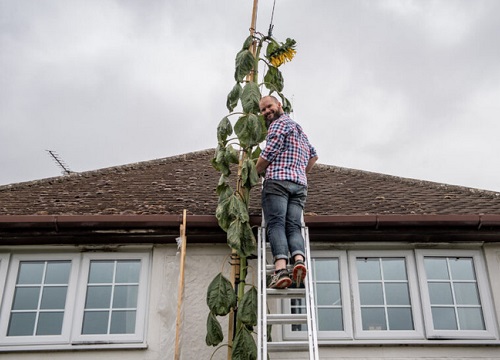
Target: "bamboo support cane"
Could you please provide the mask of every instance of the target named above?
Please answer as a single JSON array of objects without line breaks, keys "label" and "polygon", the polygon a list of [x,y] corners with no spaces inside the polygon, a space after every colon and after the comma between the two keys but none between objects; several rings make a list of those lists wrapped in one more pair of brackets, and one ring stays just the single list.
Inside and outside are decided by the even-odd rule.
[{"label": "bamboo support cane", "polygon": [[182,308],[184,289],[184,271],[185,267],[186,247],[187,238],[186,237],[186,209],[184,209],[183,214],[183,218],[182,223],[180,226],[181,254],[180,252],[180,272],[178,288],[177,314],[176,323],[176,328],[175,349],[174,360],[180,360],[180,344],[181,322]]}]

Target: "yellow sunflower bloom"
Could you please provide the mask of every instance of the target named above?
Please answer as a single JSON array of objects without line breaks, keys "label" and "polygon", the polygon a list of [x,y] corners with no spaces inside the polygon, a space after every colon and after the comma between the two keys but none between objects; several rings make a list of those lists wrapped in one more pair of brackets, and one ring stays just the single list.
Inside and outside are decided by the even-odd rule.
[{"label": "yellow sunflower bloom", "polygon": [[296,51],[294,48],[296,43],[295,40],[288,38],[285,43],[278,46],[276,42],[273,43],[273,47],[271,51],[267,56],[272,66],[278,67],[287,62],[292,60],[296,53]]}]

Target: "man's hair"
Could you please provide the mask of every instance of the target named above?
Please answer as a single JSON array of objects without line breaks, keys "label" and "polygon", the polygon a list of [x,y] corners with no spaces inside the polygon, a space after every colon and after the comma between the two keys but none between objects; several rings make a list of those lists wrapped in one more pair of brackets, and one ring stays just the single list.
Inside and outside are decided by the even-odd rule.
[{"label": "man's hair", "polygon": [[261,101],[266,98],[269,98],[274,99],[272,100],[276,103],[279,103],[279,101],[275,96],[271,95],[265,95],[267,96],[263,96],[260,100]]}]

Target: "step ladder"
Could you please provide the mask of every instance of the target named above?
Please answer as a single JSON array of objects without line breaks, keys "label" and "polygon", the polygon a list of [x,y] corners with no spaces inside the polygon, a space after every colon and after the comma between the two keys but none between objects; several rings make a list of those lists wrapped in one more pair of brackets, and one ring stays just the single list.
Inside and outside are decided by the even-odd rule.
[{"label": "step ladder", "polygon": [[[317,335],[316,314],[316,307],[315,303],[311,270],[311,261],[308,229],[303,221],[302,228],[302,233],[305,243],[305,261],[308,272],[304,282],[303,287],[298,288],[278,289],[271,289],[267,288],[267,275],[274,273],[274,265],[267,262],[268,254],[270,250],[270,245],[266,241],[266,228],[264,222],[258,231],[258,334],[257,348],[258,350],[258,360],[268,360],[268,354],[272,352],[285,351],[301,351],[308,352],[309,356],[309,360],[319,360]],[[283,335],[285,326],[295,326],[304,323],[307,327],[307,339],[303,340],[292,340],[272,341],[270,331],[267,326],[278,326]],[[275,300],[285,300],[288,299],[305,299],[305,313],[276,313],[272,314],[268,313],[268,301]],[[277,309],[284,309],[283,304],[278,304]],[[293,268],[289,264],[289,272]]]}]

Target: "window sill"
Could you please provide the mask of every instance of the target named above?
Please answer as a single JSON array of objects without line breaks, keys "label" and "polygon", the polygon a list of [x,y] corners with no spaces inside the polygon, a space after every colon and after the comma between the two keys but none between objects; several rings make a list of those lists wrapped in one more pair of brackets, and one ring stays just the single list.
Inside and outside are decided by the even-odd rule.
[{"label": "window sill", "polygon": [[93,342],[91,343],[65,344],[55,345],[57,344],[37,345],[0,345],[0,353],[11,352],[44,351],[48,352],[70,350],[106,350],[135,349],[139,350],[149,348],[146,342],[133,343],[99,343]]},{"label": "window sill", "polygon": [[393,346],[406,346],[410,345],[431,346],[435,345],[462,346],[500,346],[500,340],[492,340],[486,339],[482,340],[476,339],[472,340],[458,339],[454,339],[446,340],[442,339],[430,340],[418,339],[412,340],[408,339],[404,340],[385,339],[361,340],[350,340],[342,339],[337,341],[333,340],[317,340],[320,347],[336,346],[340,345],[359,346],[378,346],[382,345]]}]

